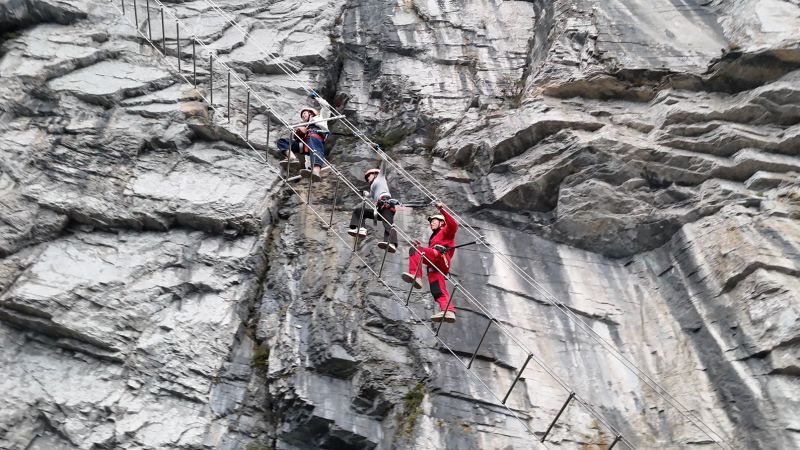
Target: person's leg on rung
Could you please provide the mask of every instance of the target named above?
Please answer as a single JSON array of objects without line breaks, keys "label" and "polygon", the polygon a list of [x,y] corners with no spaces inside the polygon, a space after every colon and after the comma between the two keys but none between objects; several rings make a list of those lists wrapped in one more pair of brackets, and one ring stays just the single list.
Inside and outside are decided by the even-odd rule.
[{"label": "person's leg on rung", "polygon": [[441,311],[445,311],[446,307],[448,311],[455,312],[454,306],[452,303],[448,306],[450,295],[446,286],[446,277],[431,267],[428,272],[428,279],[432,296],[439,306]]},{"label": "person's leg on rung", "polygon": [[310,137],[307,143],[311,151],[310,156],[312,169],[312,173],[318,177],[319,177],[321,172],[321,168],[325,166],[325,161],[324,157],[325,153],[324,145],[323,141],[315,137]]},{"label": "person's leg on rung", "polygon": [[422,284],[422,276],[424,268],[422,267],[421,254],[413,246],[409,251],[409,268],[408,272],[402,274],[403,280],[409,283],[414,283],[414,287],[421,290]]},{"label": "person's leg on rung", "polygon": [[384,208],[379,211],[379,219],[383,222],[384,232],[383,242],[390,244],[390,252],[394,253],[397,247],[398,242],[396,230],[395,230],[393,225],[395,213],[392,208]]},{"label": "person's leg on rung", "polygon": [[[373,209],[368,207],[362,203],[354,209],[352,213],[348,232],[351,236],[355,236],[360,228],[364,228],[364,222],[368,219],[373,219]],[[360,234],[365,237],[366,234],[366,229],[365,232]],[[362,214],[362,207],[363,209],[363,217]],[[359,223],[360,219],[362,221]]]}]

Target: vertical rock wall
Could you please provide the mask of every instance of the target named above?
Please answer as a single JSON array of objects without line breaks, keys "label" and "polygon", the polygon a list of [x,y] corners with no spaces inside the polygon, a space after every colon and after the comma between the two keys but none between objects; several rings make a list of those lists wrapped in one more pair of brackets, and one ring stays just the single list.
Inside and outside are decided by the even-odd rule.
[{"label": "vertical rock wall", "polygon": [[[292,449],[341,448],[528,448],[543,433],[568,395],[553,373],[637,448],[712,448],[713,441],[669,403],[680,403],[735,448],[793,448],[800,445],[798,382],[800,374],[800,184],[800,5],[795,1],[418,1],[275,1],[221,4],[252,36],[246,40],[204,1],[167,5],[289,123],[307,99],[296,81],[308,84],[328,99],[350,97],[343,111],[422,182],[537,281],[538,290],[481,246],[458,249],[453,278],[495,315],[499,323],[535,354],[508,398],[511,415],[455,358],[470,359],[488,319],[457,293],[457,324],[442,327],[443,344],[433,338],[428,320],[434,304],[426,290],[411,293],[412,314],[403,307],[409,287],[401,281],[407,246],[384,260],[376,247],[379,227],[353,253],[351,240],[339,240],[357,198],[339,195],[329,230],[258,160],[265,147],[267,110],[255,102],[247,124],[257,156],[236,136],[246,124],[244,89],[233,85],[231,123],[203,104],[210,72],[200,64],[197,91],[183,81],[107,1],[0,2],[0,360],[0,448],[155,448]],[[471,367],[502,398],[528,355],[493,325]],[[547,439],[551,448],[607,448],[615,438],[610,428],[572,401]],[[340,136],[330,160],[354,181],[378,160],[365,146]],[[414,238],[426,239],[425,209],[404,208],[396,222]],[[331,215],[335,181],[330,177],[312,188],[312,205]],[[397,197],[409,202],[426,200],[397,170],[387,171]],[[631,361],[675,397],[667,401],[626,367],[614,351]],[[261,50],[275,51],[295,73],[288,77]],[[175,33],[166,27],[167,60],[176,63]],[[367,275],[382,264],[386,286]],[[148,28],[139,4],[140,31]],[[473,239],[462,229],[459,243]]]}]

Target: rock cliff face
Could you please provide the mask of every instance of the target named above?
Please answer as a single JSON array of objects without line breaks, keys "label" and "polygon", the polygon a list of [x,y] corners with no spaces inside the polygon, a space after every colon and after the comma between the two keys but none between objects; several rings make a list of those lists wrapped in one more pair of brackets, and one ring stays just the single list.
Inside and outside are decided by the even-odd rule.
[{"label": "rock cliff face", "polygon": [[[220,6],[250,33],[246,39],[205,0],[167,4],[220,59],[228,64],[289,123],[307,100],[296,79],[328,97],[350,97],[343,112],[405,168],[542,286],[538,290],[497,256],[476,245],[457,250],[452,276],[598,414],[572,401],[547,439],[547,448],[606,449],[616,438],[604,419],[635,448],[712,448],[716,439],[725,448],[800,448],[800,4],[797,0],[376,1],[370,0],[226,2]],[[353,251],[351,242],[339,239],[357,196],[340,194],[333,212],[335,176],[312,186],[311,205],[335,220],[330,230],[258,159],[266,150],[268,110],[256,104],[246,114],[244,89],[233,86],[231,122],[208,108],[209,54],[199,46],[196,90],[178,75],[175,23],[167,20],[164,59],[134,29],[134,3],[96,1],[0,0],[0,428],[0,449],[182,448],[259,449],[534,448],[569,393],[537,363],[527,365],[507,402],[519,421],[467,373],[458,359],[470,359],[488,320],[480,310],[456,294],[458,323],[442,327],[441,338],[455,355],[433,337],[426,320],[434,305],[426,290],[410,295],[412,314],[389,291],[404,296],[405,246],[385,260],[383,285],[364,266],[381,266],[377,230]],[[471,368],[500,397],[509,389],[527,354],[496,326],[490,329]],[[347,136],[339,138],[330,160],[354,182],[379,160],[368,147]],[[397,224],[422,241],[427,235],[424,209],[404,208]],[[397,197],[412,203],[427,200],[398,170],[387,170]],[[144,4],[138,1],[138,29],[163,43],[159,12],[154,3],[149,30]],[[190,34],[181,34],[182,75],[192,82]],[[632,362],[673,396],[667,401],[617,356]],[[225,109],[224,74],[217,69],[214,104]],[[275,52],[294,73],[289,77],[262,51]],[[246,126],[258,156],[237,136]],[[571,314],[551,304],[550,292]],[[717,436],[691,423],[707,423]],[[458,242],[472,240],[463,228]]]}]

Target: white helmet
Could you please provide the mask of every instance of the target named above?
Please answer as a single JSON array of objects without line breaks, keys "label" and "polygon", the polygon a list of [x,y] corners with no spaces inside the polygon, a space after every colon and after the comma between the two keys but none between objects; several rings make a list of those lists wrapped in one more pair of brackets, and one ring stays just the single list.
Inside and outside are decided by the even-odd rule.
[{"label": "white helmet", "polygon": [[303,113],[307,111],[308,111],[312,114],[312,118],[313,116],[317,116],[319,115],[319,111],[313,108],[307,107],[304,108],[300,110],[300,114],[301,120],[303,117]]}]

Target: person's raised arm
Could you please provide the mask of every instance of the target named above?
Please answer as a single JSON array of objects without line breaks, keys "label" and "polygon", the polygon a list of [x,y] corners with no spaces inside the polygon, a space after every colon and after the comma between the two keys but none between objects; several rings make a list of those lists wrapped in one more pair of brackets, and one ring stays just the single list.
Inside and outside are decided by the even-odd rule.
[{"label": "person's raised arm", "polygon": [[[320,119],[327,119],[331,117],[331,109],[329,103],[320,96],[314,91],[309,96],[314,99],[320,106]],[[327,122],[318,122],[318,125],[322,124],[322,128],[328,130]]]},{"label": "person's raised arm", "polygon": [[454,239],[458,228],[458,224],[456,220],[445,210],[443,202],[436,200],[435,206],[440,212],[443,216],[445,220],[445,228],[443,231],[444,237],[450,239]]}]

